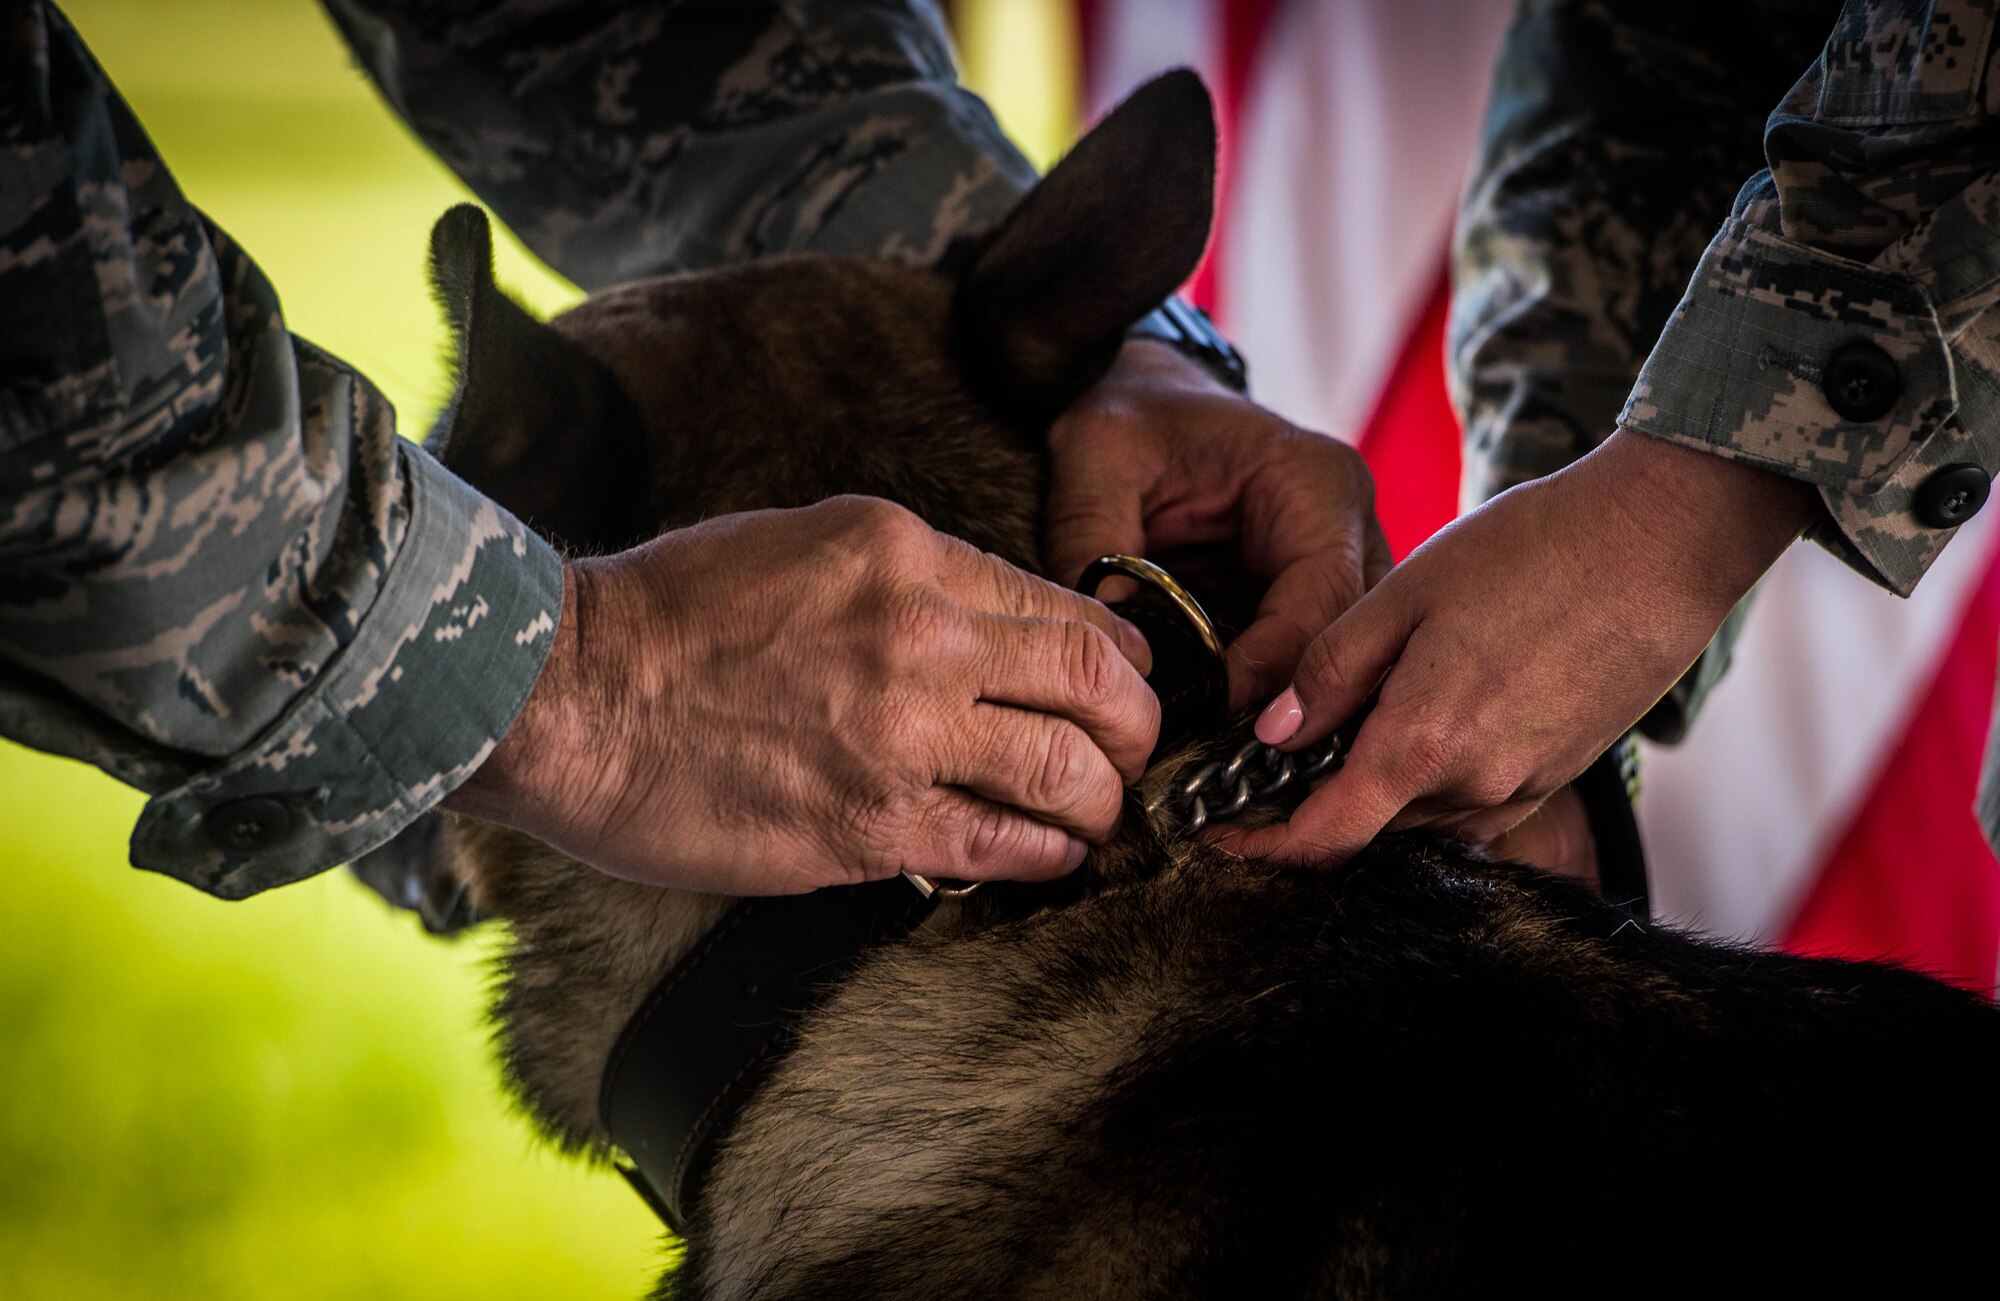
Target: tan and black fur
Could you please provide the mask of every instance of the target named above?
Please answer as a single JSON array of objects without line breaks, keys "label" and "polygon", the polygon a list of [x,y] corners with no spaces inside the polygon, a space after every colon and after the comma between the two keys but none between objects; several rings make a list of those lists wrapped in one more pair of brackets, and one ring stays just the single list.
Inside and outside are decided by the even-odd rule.
[{"label": "tan and black fur", "polygon": [[[991,889],[869,956],[817,1011],[725,1137],[668,1292],[693,1298],[1034,1297],[1627,1295],[1924,1272],[1994,1253],[1965,1227],[1997,1209],[1990,1191],[1935,1197],[1941,1170],[1992,1183],[2000,1015],[1980,1000],[1903,971],[1722,948],[1632,920],[1576,885],[1428,839],[1387,838],[1340,871],[1288,870],[1229,857],[1145,816],[1136,797],[1121,834],[1063,883]],[[1114,113],[951,275],[844,258],[800,256],[616,287],[542,326],[493,288],[484,216],[455,209],[437,227],[435,273],[463,350],[461,393],[435,439],[448,465],[574,550],[597,552],[726,511],[805,505],[842,492],[884,496],[1013,563],[1035,569],[1048,420],[1106,367],[1126,327],[1188,274],[1207,234],[1214,142],[1205,93],[1190,74],[1169,74]],[[496,1013],[508,1071],[535,1118],[564,1148],[603,1155],[597,1090],[613,1040],[649,987],[719,917],[726,901],[615,881],[508,830],[455,820],[430,843],[439,863],[514,930]],[[1151,791],[1222,742],[1210,736],[1153,767]]]}]

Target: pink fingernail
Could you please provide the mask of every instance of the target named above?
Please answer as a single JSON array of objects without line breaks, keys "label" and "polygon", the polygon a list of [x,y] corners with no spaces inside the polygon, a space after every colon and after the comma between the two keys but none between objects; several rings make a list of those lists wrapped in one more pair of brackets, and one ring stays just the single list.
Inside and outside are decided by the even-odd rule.
[{"label": "pink fingernail", "polygon": [[1065,872],[1072,871],[1081,865],[1090,850],[1090,845],[1085,840],[1071,836],[1069,840],[1065,857]]},{"label": "pink fingernail", "polygon": [[1266,745],[1280,745],[1295,735],[1301,728],[1304,718],[1301,702],[1295,689],[1289,688],[1268,705],[1255,724],[1255,736]]}]

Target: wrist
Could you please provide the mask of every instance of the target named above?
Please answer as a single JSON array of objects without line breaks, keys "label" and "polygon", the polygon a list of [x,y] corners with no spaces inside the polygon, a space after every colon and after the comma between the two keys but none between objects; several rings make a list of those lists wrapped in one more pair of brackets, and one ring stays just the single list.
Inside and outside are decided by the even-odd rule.
[{"label": "wrist", "polygon": [[567,740],[590,728],[582,717],[582,610],[593,605],[591,577],[574,562],[564,562],[563,600],[554,639],[540,675],[516,718],[472,775],[441,802],[452,811],[529,830],[539,819],[536,811],[560,799],[571,748]]},{"label": "wrist", "polygon": [[1201,365],[1205,372],[1226,388],[1239,394],[1247,392],[1247,367],[1243,358],[1203,311],[1175,295],[1130,328],[1127,338],[1156,340]]},{"label": "wrist", "polygon": [[1742,597],[1815,518],[1821,506],[1814,486],[1746,463],[1623,429],[1563,473],[1619,515],[1631,536],[1659,543],[1657,555],[1672,571],[1656,576],[1706,594],[1710,602],[1726,610]]},{"label": "wrist", "polygon": [[1132,336],[1123,343],[1110,373],[1113,378],[1123,381],[1143,381],[1234,393],[1213,371],[1199,360],[1164,340],[1145,336]]}]

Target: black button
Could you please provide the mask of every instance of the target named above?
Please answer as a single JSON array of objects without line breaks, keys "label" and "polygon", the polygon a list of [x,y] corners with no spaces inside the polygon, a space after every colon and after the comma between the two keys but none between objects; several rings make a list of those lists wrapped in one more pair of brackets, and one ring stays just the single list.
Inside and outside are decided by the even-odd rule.
[{"label": "black button", "polygon": [[1862,423],[1878,420],[1893,410],[1900,395],[1900,374],[1895,362],[1879,346],[1864,340],[1855,340],[1837,349],[1828,360],[1824,370],[1822,387],[1833,409],[1845,420]]},{"label": "black button", "polygon": [[209,811],[204,818],[204,829],[216,847],[228,853],[246,854],[272,848],[288,838],[292,830],[293,813],[286,803],[270,797],[249,797],[224,803]]},{"label": "black button", "polygon": [[1991,484],[1990,476],[1979,465],[1957,464],[1940,468],[1915,493],[1913,511],[1919,521],[1930,528],[1941,529],[1954,527],[1964,522],[1980,510],[1988,498]]}]

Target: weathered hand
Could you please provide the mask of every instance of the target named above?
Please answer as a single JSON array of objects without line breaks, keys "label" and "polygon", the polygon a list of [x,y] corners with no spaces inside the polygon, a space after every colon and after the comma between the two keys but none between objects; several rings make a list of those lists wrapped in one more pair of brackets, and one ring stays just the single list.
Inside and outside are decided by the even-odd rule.
[{"label": "weathered hand", "polygon": [[1235,543],[1247,574],[1266,588],[1255,618],[1228,649],[1231,708],[1240,708],[1284,686],[1309,642],[1388,569],[1389,552],[1373,511],[1374,483],[1357,452],[1338,441],[1298,429],[1219,383],[1198,364],[1157,340],[1128,341],[1109,375],[1075,403],[1050,432],[1051,480],[1044,553],[1050,573],[1063,582],[1074,582],[1089,561],[1113,551],[1139,555],[1203,543]]},{"label": "weathered hand", "polygon": [[976,880],[1060,876],[1117,827],[1124,785],[1141,769],[1158,731],[1158,703],[1140,676],[1148,655],[1142,637],[1099,604],[1024,573],[882,501],[849,496],[801,510],[727,515],[616,556],[573,563],[552,658],[520,718],[478,773],[448,801],[453,808],[522,829],[607,872],[651,883],[737,894],[794,892],[910,871]]},{"label": "weathered hand", "polygon": [[1643,715],[1695,659],[1737,601],[1803,528],[1816,508],[1811,488],[1794,480],[1624,431],[1567,470],[1505,493],[1427,542],[1312,643],[1291,689],[1274,701],[1257,723],[1261,739],[1291,749],[1317,740],[1342,723],[1374,692],[1380,699],[1361,727],[1347,761],[1282,825],[1220,837],[1233,852],[1338,863],[1386,828],[1429,827],[1481,844],[1515,826]]}]

